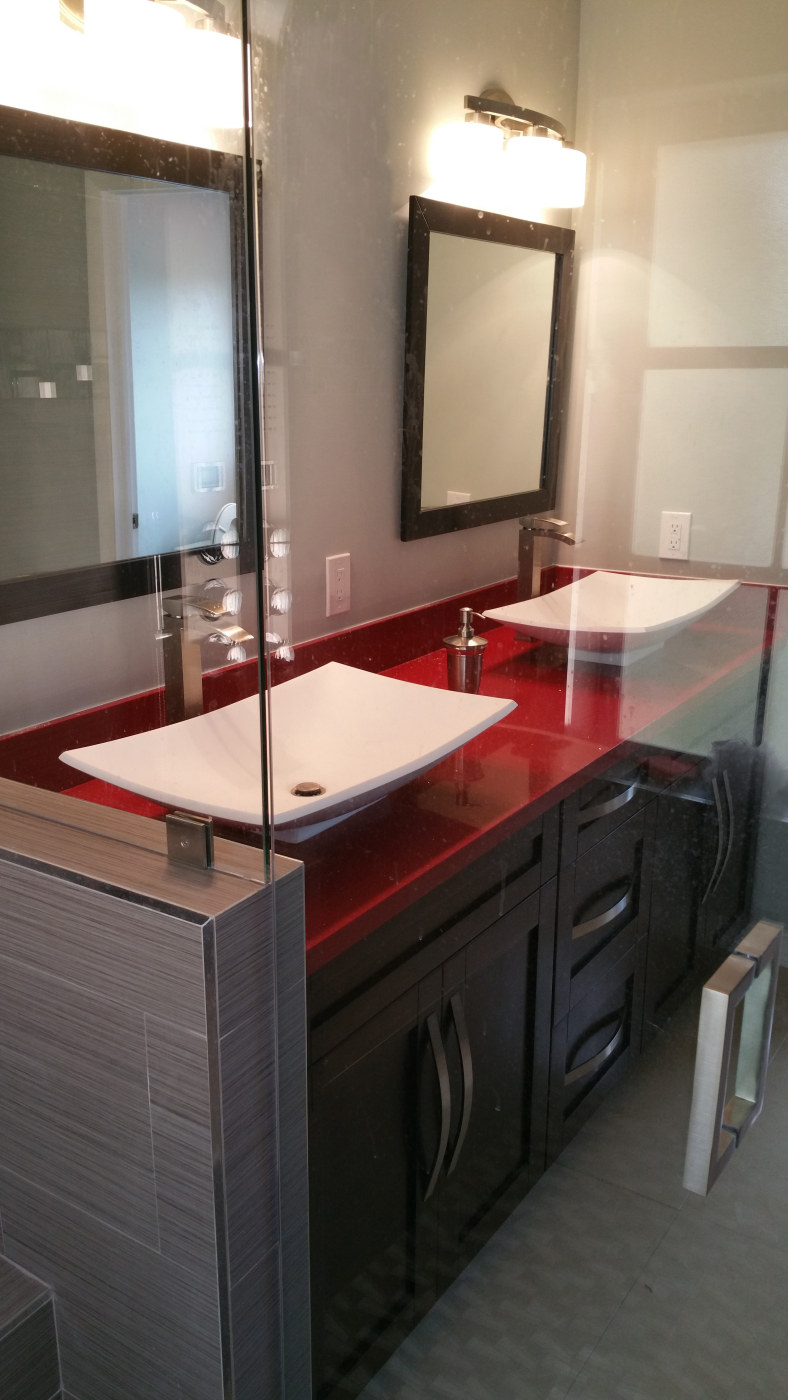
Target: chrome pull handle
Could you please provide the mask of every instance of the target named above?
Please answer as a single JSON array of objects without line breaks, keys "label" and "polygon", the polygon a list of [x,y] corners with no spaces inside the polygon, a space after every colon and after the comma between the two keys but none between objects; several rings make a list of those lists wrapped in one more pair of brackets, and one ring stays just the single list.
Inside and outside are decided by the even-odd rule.
[{"label": "chrome pull handle", "polygon": [[460,1051],[462,1071],[462,1102],[461,1119],[456,1141],[447,1170],[447,1175],[451,1175],[456,1167],[466,1138],[472,1111],[474,1081],[472,1053],[462,1001],[459,994],[455,993],[449,1001]]},{"label": "chrome pull handle", "polygon": [[623,1016],[618,1022],[613,1035],[604,1047],[592,1057],[566,1073],[564,1079],[564,1083],[567,1087],[592,1074],[616,1053],[623,1040],[625,1029],[625,1021]]},{"label": "chrome pull handle", "polygon": [[701,899],[701,904],[706,903],[711,896],[718,882],[718,878],[721,874],[721,868],[723,860],[724,842],[724,817],[718,782],[716,777],[712,777],[712,791],[714,799],[717,819],[717,849],[714,867],[707,887]]},{"label": "chrome pull handle", "polygon": [[[763,920],[756,924],[703,988],[700,1013],[692,1100],[683,1181],[685,1188],[705,1197],[760,1112],[763,1104],[778,973],[781,926]],[[730,1095],[731,1060],[738,1009],[743,1002],[732,1092]]]},{"label": "chrome pull handle", "polygon": [[448,1147],[451,1113],[451,1092],[447,1060],[436,1013],[431,1013],[427,1019],[428,1036],[438,1078],[441,1110],[441,1121],[439,1141],[435,1159],[424,1194],[424,1201],[428,1200],[434,1192]]},{"label": "chrome pull handle", "polygon": [[638,790],[638,781],[637,779],[625,789],[608,800],[581,809],[579,816],[579,823],[581,827],[601,818],[609,815],[621,809],[634,798]]},{"label": "chrome pull handle", "polygon": [[604,912],[582,923],[572,926],[572,941],[579,940],[610,925],[623,913],[628,909],[632,901],[633,891],[631,886],[618,901]]}]

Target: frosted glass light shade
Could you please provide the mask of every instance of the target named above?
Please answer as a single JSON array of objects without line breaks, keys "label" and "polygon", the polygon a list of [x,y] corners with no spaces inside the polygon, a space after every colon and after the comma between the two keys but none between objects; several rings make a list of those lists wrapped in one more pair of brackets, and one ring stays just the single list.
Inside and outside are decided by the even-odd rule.
[{"label": "frosted glass light shade", "polygon": [[586,175],[586,156],[582,151],[563,145],[561,151],[561,157],[553,193],[552,208],[578,208],[583,206],[585,201]]},{"label": "frosted glass light shade", "polygon": [[485,174],[489,164],[502,154],[504,139],[502,131],[495,126],[469,122],[455,122],[442,125],[435,129],[430,139],[428,157],[430,174],[435,182],[449,181],[465,175],[472,177]]},{"label": "frosted glass light shade", "polygon": [[527,202],[545,208],[566,208],[579,207],[584,203],[586,158],[584,154],[553,138],[536,136],[520,136],[510,139],[505,158],[509,181],[518,184],[522,196]]},{"label": "frosted glass light shade", "polygon": [[150,52],[149,45],[175,44],[186,27],[183,15],[145,0],[84,0],[84,14],[85,36],[89,43],[97,42],[126,54],[131,47],[137,56]]},{"label": "frosted glass light shade", "polygon": [[497,207],[502,172],[504,139],[502,131],[493,126],[469,122],[446,123],[435,129],[430,139],[428,154],[428,164],[433,183],[428,192],[431,197],[449,202],[487,209]]},{"label": "frosted glass light shade", "polygon": [[228,35],[206,30],[192,30],[185,34],[184,67],[192,94],[196,118],[207,113],[207,119],[214,128],[237,128],[243,126],[243,77],[241,40]]}]

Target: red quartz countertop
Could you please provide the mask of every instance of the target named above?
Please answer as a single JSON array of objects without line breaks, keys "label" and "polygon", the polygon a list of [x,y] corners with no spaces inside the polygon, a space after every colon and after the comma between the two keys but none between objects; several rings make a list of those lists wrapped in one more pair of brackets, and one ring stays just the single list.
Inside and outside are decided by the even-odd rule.
[{"label": "red quartz countertop", "polygon": [[[276,846],[306,863],[307,971],[314,971],[513,832],[522,827],[609,765],[616,750],[632,739],[648,738],[648,727],[711,703],[738,683],[744,683],[754,712],[765,632],[769,590],[742,585],[730,598],[666,643],[658,652],[625,668],[570,661],[568,651],[517,639],[509,626],[489,630],[480,692],[517,701],[517,709],[445,760],[384,799],[306,841],[290,845],[278,840]],[[446,686],[445,654],[442,648],[383,672],[401,679],[431,686]]]},{"label": "red quartz countertop", "polygon": [[[629,740],[672,743],[664,724],[741,690],[754,715],[759,678],[781,589],[746,584],[652,655],[624,669],[571,660],[567,649],[518,640],[510,627],[490,625],[481,689],[487,695],[516,700],[516,710],[445,760],[387,797],[304,842],[288,844],[277,837],[276,847],[304,862],[306,878],[307,968],[316,970],[605,769]],[[161,816],[165,809],[93,780],[73,788],[73,774],[56,757],[63,749],[156,727],[163,722],[163,695],[157,691],[4,737],[0,743],[0,773],[15,780],[72,792],[85,799]],[[446,686],[445,654],[439,639],[454,626],[460,604],[489,607],[512,601],[507,583],[297,648],[295,663],[275,669],[274,682],[334,658],[377,671],[392,653],[402,660],[382,673],[428,686]],[[256,662],[205,679],[207,709],[255,691]],[[436,650],[414,655],[434,638]],[[648,726],[663,726],[654,736]]]}]

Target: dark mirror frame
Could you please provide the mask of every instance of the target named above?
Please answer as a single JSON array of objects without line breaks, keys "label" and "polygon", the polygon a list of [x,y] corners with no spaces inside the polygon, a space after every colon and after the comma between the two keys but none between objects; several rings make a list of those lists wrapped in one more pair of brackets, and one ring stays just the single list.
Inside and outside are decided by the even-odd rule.
[{"label": "dark mirror frame", "polygon": [[[244,157],[0,106],[0,154],[99,172],[107,172],[225,191],[230,195],[231,271],[234,322],[236,455],[238,478],[237,496],[240,552],[234,563],[237,574],[254,570],[254,498],[252,434],[248,409],[252,401],[249,356],[249,307],[244,200]],[[200,553],[197,548],[0,581],[0,625],[177,588],[182,584],[183,554]]]},{"label": "dark mirror frame", "polygon": [[[401,532],[402,541],[427,537],[553,509],[555,505],[565,378],[574,240],[573,231],[428,199],[423,196],[411,196],[409,206],[408,267],[406,305]],[[436,508],[421,509],[422,460],[430,238],[432,232],[546,251],[555,255],[555,271],[539,489]]]}]

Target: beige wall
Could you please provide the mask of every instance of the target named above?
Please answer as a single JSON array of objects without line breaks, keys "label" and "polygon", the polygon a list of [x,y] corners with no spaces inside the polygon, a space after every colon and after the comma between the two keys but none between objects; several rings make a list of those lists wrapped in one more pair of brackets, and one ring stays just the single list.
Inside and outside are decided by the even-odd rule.
[{"label": "beige wall", "polygon": [[[661,569],[653,553],[654,514],[660,509],[692,509],[696,517],[689,571],[774,576],[774,569],[747,563],[763,545],[763,500],[778,554],[784,513],[783,474],[775,461],[785,364],[776,345],[704,346],[694,372],[718,377],[705,405],[720,403],[719,376],[728,356],[741,392],[757,370],[768,412],[760,416],[761,444],[713,433],[716,416],[682,387],[671,399],[669,375],[688,384],[690,345],[649,345],[658,171],[667,158],[667,191],[687,145],[769,138],[786,127],[788,12],[784,0],[761,0],[755,9],[724,0],[642,0],[497,1],[483,6],[436,0],[369,0],[368,4],[260,1],[255,15],[265,54],[260,77],[264,182],[268,423],[266,455],[275,461],[280,486],[269,495],[274,521],[289,511],[292,522],[293,637],[303,639],[507,576],[515,569],[516,527],[513,522],[407,544],[399,542],[400,422],[407,196],[426,187],[425,149],[431,127],[460,115],[463,95],[497,81],[522,102],[552,112],[573,131],[581,44],[577,143],[589,152],[589,200],[578,226],[580,269],[570,417],[564,465],[563,513],[578,525],[584,544],[558,553],[568,561]],[[79,693],[99,701],[152,682],[153,651],[141,603],[131,624],[128,605],[100,610],[89,638],[77,614],[26,627],[0,646],[19,679],[19,716],[25,712],[24,693],[46,696],[50,714],[67,712],[74,687],[68,657],[78,657]],[[352,558],[353,611],[334,620],[324,617],[324,556],[346,550]],[[691,479],[685,470],[660,502],[660,461],[668,468],[671,445],[682,461],[690,432],[706,435],[704,464],[691,500],[675,497]],[[772,300],[779,263],[766,247],[749,267],[745,302]],[[732,522],[741,520],[745,562],[727,562]],[[718,267],[753,225],[744,218],[716,256]],[[122,660],[109,676],[102,651],[123,637]],[[668,231],[682,213],[672,196],[662,203]],[[644,395],[645,374],[667,371],[656,394]],[[700,518],[711,502],[719,509],[711,523]],[[53,631],[60,663],[52,666]],[[644,419],[652,436],[641,446]]]},{"label": "beige wall", "polygon": [[[271,4],[261,4],[258,17],[267,39],[267,111],[264,239],[268,396],[267,455],[289,481],[294,640],[331,633],[340,626],[370,619],[512,575],[516,567],[516,525],[513,522],[403,544],[398,540],[407,199],[430,184],[425,155],[431,129],[445,121],[462,119],[464,94],[503,85],[516,101],[549,113],[574,130],[580,0],[293,0],[282,18]],[[349,552],[352,568],[352,612],[329,620],[325,615],[326,555]],[[271,494],[272,516],[286,512],[288,485]]]},{"label": "beige wall", "polygon": [[[577,142],[589,152],[589,199],[578,225],[578,311],[574,341],[572,404],[562,496],[563,513],[576,520],[584,543],[564,559],[596,565],[773,579],[781,576],[785,511],[785,451],[788,397],[788,279],[784,254],[788,219],[788,7],[780,0],[743,7],[732,0],[645,0],[583,0]],[[690,561],[684,566],[657,560],[659,515],[663,509],[693,512]]]},{"label": "beige wall", "polygon": [[[323,7],[314,0],[257,0],[252,17],[264,56],[257,89],[260,151],[264,157],[266,370],[268,414],[266,456],[274,460],[279,486],[267,494],[274,524],[292,513],[294,618],[271,621],[287,640],[314,636],[511,575],[516,567],[516,527],[512,522],[405,545],[399,541],[400,440],[407,198],[427,187],[426,142],[434,125],[462,117],[463,96],[494,83],[506,86],[516,101],[549,112],[574,129],[580,0],[499,0],[486,6],[463,0],[371,0],[363,6],[344,0]],[[0,628],[0,668],[6,678],[0,700],[0,733],[146,688],[162,678],[154,610],[145,599]],[[350,551],[354,610],[336,619],[325,618],[325,555]],[[272,583],[290,585],[289,560],[269,562]]]}]

